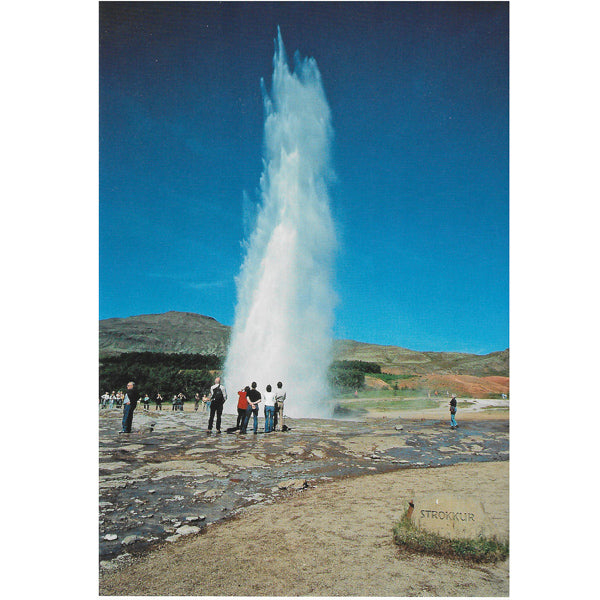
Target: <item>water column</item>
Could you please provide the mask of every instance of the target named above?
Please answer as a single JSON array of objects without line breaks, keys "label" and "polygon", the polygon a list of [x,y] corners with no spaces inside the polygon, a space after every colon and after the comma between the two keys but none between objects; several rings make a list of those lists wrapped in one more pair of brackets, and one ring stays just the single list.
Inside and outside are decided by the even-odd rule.
[{"label": "water column", "polygon": [[278,381],[282,381],[287,392],[286,415],[294,417],[329,417],[327,372],[331,357],[333,314],[335,295],[332,288],[333,262],[336,246],[336,235],[330,211],[328,185],[334,177],[329,163],[332,133],[330,112],[316,61],[296,54],[293,72],[289,67],[280,31],[278,29],[271,92],[267,92],[265,84],[261,81],[265,111],[263,170],[260,181],[260,204],[255,227],[247,242],[246,254],[237,279],[237,302],[235,320],[225,366],[225,381],[231,398],[237,398],[236,391],[256,380],[261,393],[269,383],[274,389]]}]

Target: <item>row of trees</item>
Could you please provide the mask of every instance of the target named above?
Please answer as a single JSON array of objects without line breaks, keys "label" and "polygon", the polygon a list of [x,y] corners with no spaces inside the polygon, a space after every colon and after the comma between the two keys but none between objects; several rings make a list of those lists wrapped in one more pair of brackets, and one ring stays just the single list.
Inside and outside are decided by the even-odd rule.
[{"label": "row of trees", "polygon": [[364,361],[346,361],[334,361],[329,368],[329,382],[333,390],[340,393],[363,389],[365,385],[365,374],[377,374],[381,373],[381,369],[378,364]]},{"label": "row of trees", "polygon": [[190,400],[196,392],[202,394],[207,393],[214,382],[214,373],[222,368],[223,358],[213,355],[137,352],[123,354],[101,360],[99,372],[99,387],[100,395],[107,391],[125,390],[127,383],[133,380],[141,393],[148,394],[153,401],[159,392],[166,402],[171,399],[173,395],[182,393]]},{"label": "row of trees", "polygon": [[[202,394],[207,393],[214,381],[215,374],[222,369],[225,358],[213,355],[161,353],[155,352],[131,352],[101,359],[99,371],[99,394],[126,389],[127,383],[132,380],[136,382],[136,387],[141,393],[148,394],[153,401],[159,392],[165,401],[171,400],[172,396],[181,392],[190,400],[196,392]],[[364,388],[366,373],[381,373],[380,367],[375,363],[359,361],[334,361],[329,369],[329,383],[336,392],[344,392],[358,390]]]}]

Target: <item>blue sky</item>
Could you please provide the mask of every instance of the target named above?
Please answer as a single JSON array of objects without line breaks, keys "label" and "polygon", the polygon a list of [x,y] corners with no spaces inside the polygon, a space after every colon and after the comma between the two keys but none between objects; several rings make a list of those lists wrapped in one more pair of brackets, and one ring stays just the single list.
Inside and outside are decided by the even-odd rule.
[{"label": "blue sky", "polygon": [[235,282],[262,169],[263,110],[259,78],[271,82],[273,42],[279,24],[289,56],[296,51],[316,58],[330,105],[335,133],[333,159],[337,180],[329,192],[341,246],[336,261],[335,289],[338,299],[334,337],[425,350],[485,353],[509,347],[508,3],[310,3],[100,3],[100,319],[177,310],[207,314],[231,326],[235,308]]}]

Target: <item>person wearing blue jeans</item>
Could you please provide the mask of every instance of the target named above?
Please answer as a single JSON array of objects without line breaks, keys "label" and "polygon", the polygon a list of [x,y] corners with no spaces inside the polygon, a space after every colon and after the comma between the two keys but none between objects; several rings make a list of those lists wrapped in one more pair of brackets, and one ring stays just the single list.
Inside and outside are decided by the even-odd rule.
[{"label": "person wearing blue jeans", "polygon": [[275,395],[272,391],[271,385],[267,385],[266,390],[264,397],[265,407],[264,409],[265,413],[265,433],[273,432],[274,424],[275,402]]},{"label": "person wearing blue jeans", "polygon": [[124,411],[123,409],[122,430],[120,433],[131,433],[132,426],[133,414],[139,399],[139,393],[134,389],[135,383],[130,381],[127,385],[127,390],[123,402]]},{"label": "person wearing blue jeans", "polygon": [[450,402],[450,412],[451,428],[455,430],[458,426],[455,417],[457,410],[457,402],[456,397],[454,394]]},{"label": "person wearing blue jeans", "polygon": [[261,394],[256,388],[256,382],[252,382],[250,391],[247,392],[248,406],[246,410],[246,414],[244,420],[240,433],[245,434],[247,430],[247,426],[249,421],[250,415],[253,414],[254,418],[254,434],[258,434],[258,405],[261,400]]}]

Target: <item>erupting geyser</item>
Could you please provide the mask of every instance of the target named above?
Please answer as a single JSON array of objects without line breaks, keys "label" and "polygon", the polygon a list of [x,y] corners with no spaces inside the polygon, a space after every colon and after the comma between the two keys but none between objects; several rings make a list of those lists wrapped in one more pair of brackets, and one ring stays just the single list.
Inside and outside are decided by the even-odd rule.
[{"label": "erupting geyser", "polygon": [[269,95],[262,80],[265,111],[264,150],[264,168],[260,182],[261,200],[255,228],[248,241],[246,255],[236,282],[238,298],[235,320],[225,366],[225,380],[230,398],[237,399],[236,391],[256,380],[260,391],[282,380],[287,393],[286,414],[293,417],[329,417],[332,409],[324,401],[328,396],[327,372],[331,357],[331,335],[335,297],[331,285],[336,237],[330,210],[327,186],[333,176],[330,166],[330,151],[332,132],[329,110],[316,61],[311,58],[303,59],[296,53],[293,73],[289,67],[279,29],[274,59],[272,89]]}]

